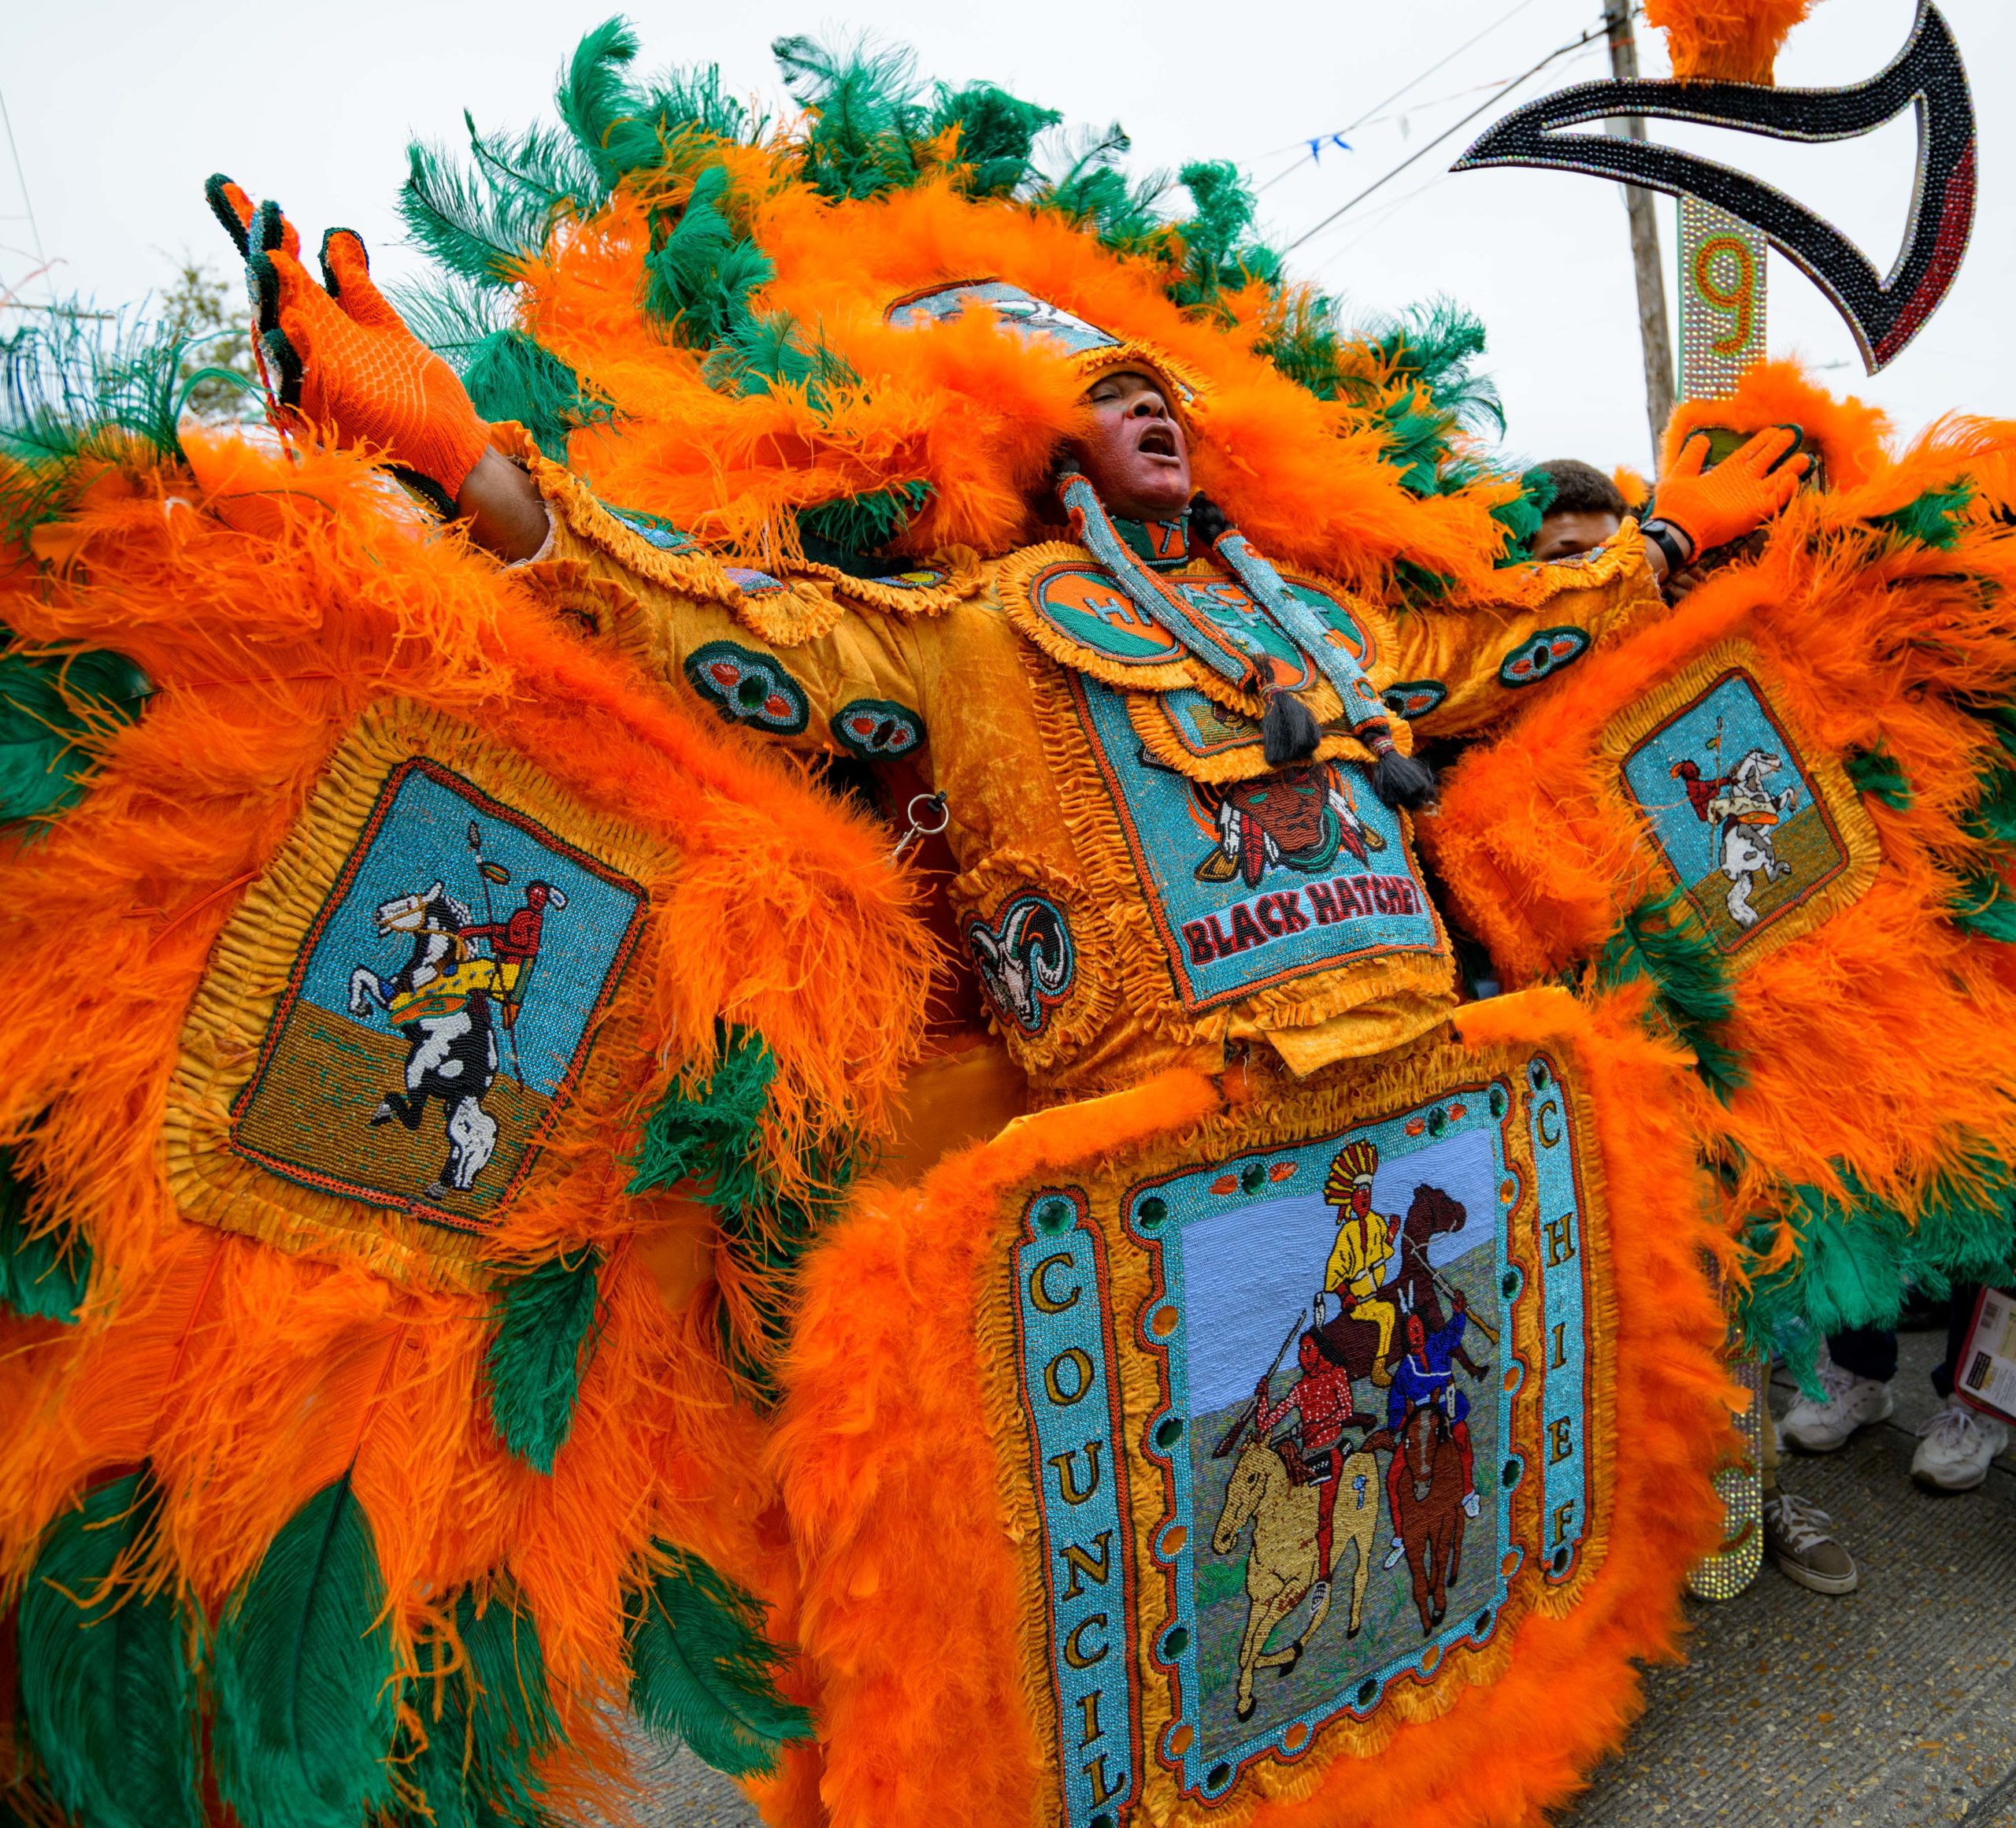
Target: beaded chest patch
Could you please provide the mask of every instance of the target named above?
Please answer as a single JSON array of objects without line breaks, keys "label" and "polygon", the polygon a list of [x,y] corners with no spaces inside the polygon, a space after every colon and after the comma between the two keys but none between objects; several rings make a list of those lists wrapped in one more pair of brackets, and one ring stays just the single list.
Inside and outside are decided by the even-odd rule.
[{"label": "beaded chest patch", "polygon": [[1337,761],[1217,786],[1197,783],[1151,759],[1133,730],[1124,695],[1091,679],[1073,676],[1073,692],[1184,1004],[1201,1010],[1358,958],[1439,950],[1441,937],[1397,813],[1377,799],[1361,767]]},{"label": "beaded chest patch", "polygon": [[1165,1145],[1091,1181],[1031,1187],[1001,1271],[1014,1324],[1006,1365],[1040,1524],[1040,1658],[1054,1694],[1064,1808],[1069,1828],[1099,1828],[1138,1808],[1158,1822],[1240,1822],[1263,1796],[1299,1795],[1332,1756],[1373,1756],[1401,1723],[1434,1719],[1467,1686],[1496,1678],[1521,1616],[1565,1609],[1599,1559],[1609,1452],[1593,1439],[1610,1344],[1601,1319],[1607,1234],[1577,1098],[1551,1053],[1499,1048],[1466,1062],[1450,1051],[1381,1110],[1376,1077],[1310,1092],[1303,1116],[1232,1125],[1206,1154]]}]

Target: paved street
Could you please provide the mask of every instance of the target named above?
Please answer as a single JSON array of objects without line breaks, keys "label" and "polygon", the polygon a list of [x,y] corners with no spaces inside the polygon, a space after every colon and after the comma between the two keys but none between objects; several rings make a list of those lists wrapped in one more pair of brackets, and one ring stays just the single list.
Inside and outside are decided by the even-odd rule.
[{"label": "paved street", "polygon": [[[1747,1594],[1723,1606],[1695,1605],[1689,1663],[1651,1673],[1647,1707],[1622,1756],[1606,1766],[1561,1828],[1641,1828],[1648,1822],[1718,1822],[1747,1828],[1925,1828],[1947,1822],[2016,1827],[2016,1459],[2005,1455],[1981,1492],[1955,1499],[1922,1492],[1907,1476],[1915,1425],[1935,1404],[1926,1377],[1944,1335],[1904,1336],[1895,1417],[1832,1457],[1786,1457],[1781,1482],[1829,1511],[1864,1572],[1859,1593],[1832,1599],[1807,1593],[1767,1567]],[[726,1782],[679,1752],[658,1759],[647,1777],[647,1828],[756,1828],[757,1815]],[[1780,1413],[1794,1398],[1783,1379],[1773,1394]]]}]

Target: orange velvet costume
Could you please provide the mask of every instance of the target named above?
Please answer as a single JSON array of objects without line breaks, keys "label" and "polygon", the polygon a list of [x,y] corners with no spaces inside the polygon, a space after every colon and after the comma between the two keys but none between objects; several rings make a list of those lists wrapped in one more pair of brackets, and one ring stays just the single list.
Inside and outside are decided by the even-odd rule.
[{"label": "orange velvet costume", "polygon": [[[962,931],[996,930],[1017,896],[1040,895],[1062,916],[1077,966],[1069,990],[1017,1016],[996,1000],[992,1022],[1046,1100],[1117,1088],[1172,1065],[1219,1071],[1228,1044],[1266,1040],[1298,1072],[1399,1044],[1445,1019],[1455,996],[1451,955],[1410,851],[1410,821],[1373,799],[1362,742],[1335,732],[1317,750],[1352,840],[1331,848],[1332,874],[1378,873],[1410,885],[1423,910],[1422,934],[1405,947],[1344,943],[1270,971],[1282,910],[1266,906],[1252,970],[1225,988],[1187,969],[1230,937],[1223,922],[1200,941],[1163,887],[1164,861],[1140,826],[1172,817],[1189,826],[1179,859],[1193,874],[1219,851],[1212,804],[1266,776],[1256,703],[1225,704],[1219,682],[1166,640],[1123,627],[1148,663],[1093,633],[1101,619],[1078,606],[1088,591],[1111,627],[1121,599],[1083,547],[1053,541],[989,563],[956,554],[907,586],[787,570],[742,580],[702,552],[665,556],[576,479],[530,451],[526,457],[555,512],[551,543],[524,573],[558,608],[585,617],[676,692],[696,692],[729,721],[803,751],[910,763],[946,800],[946,836],[959,870],[950,895]],[[1338,614],[1375,687],[1408,682],[1425,732],[1472,732],[1551,687],[1506,673],[1544,635],[1577,656],[1659,609],[1633,525],[1584,560],[1502,573],[1510,601],[1399,617],[1320,579],[1309,587]],[[1289,867],[1279,847],[1226,895],[1245,902],[1325,873]],[[1221,565],[1196,558],[1168,575],[1241,596]],[[710,662],[764,688],[742,699],[707,671]],[[1336,699],[1323,686],[1304,695],[1334,720]],[[1136,745],[1151,758],[1147,773],[1121,773]],[[1171,779],[1205,790],[1140,796]]]}]

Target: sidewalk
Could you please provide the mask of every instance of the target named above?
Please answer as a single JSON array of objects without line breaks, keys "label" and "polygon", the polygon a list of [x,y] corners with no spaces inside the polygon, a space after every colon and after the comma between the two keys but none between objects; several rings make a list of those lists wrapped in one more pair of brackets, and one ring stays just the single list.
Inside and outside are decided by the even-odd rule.
[{"label": "sidewalk", "polygon": [[[1650,1672],[1646,1714],[1560,1828],[1641,1828],[1649,1822],[1731,1823],[1736,1828],[1927,1828],[1948,1822],[2016,1828],[2016,1459],[2005,1455],[1981,1491],[1956,1498],[1921,1492],[1907,1475],[1916,1423],[1935,1406],[1926,1377],[1944,1336],[1922,1333],[1902,1338],[1896,1416],[1830,1457],[1785,1456],[1781,1477],[1788,1489],[1828,1509],[1862,1569],[1862,1588],[1853,1596],[1828,1599],[1792,1584],[1768,1564],[1747,1593],[1721,1606],[1692,1603],[1688,1664]],[[732,1786],[680,1751],[658,1756],[646,1778],[646,1828],[755,1828],[758,1819]],[[1782,1378],[1773,1394],[1781,1414],[1795,1397]]]},{"label": "sidewalk", "polygon": [[[1933,1823],[2016,1824],[2016,1463],[2005,1455],[1980,1492],[1955,1497],[1922,1492],[1908,1478],[1915,1425],[1936,1406],[1927,1376],[1944,1345],[1942,1333],[1903,1336],[1895,1416],[1831,1456],[1784,1456],[1781,1482],[1827,1510],[1862,1571],[1859,1591],[1836,1599],[1810,1593],[1766,1567],[1751,1590],[1732,1603],[1689,1605],[1695,1628],[1687,1667],[1650,1673],[1647,1711],[1562,1828],[1635,1828],[1650,1821],[1715,1822],[1769,1828],[1928,1828]],[[1782,1377],[1773,1390],[1773,1407],[1782,1414],[1796,1395]]]}]

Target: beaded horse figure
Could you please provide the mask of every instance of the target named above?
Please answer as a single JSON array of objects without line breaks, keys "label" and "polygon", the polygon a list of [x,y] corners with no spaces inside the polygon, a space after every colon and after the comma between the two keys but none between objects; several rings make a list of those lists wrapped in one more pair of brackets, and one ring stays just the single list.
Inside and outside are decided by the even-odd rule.
[{"label": "beaded horse figure", "polygon": [[[1253,1678],[1256,1670],[1274,1667],[1285,1679],[1327,1616],[1331,1601],[1326,1591],[1299,1636],[1286,1648],[1269,1650],[1268,1638],[1315,1585],[1317,1570],[1318,1484],[1295,1481],[1283,1450],[1255,1433],[1234,1464],[1221,1513],[1212,1535],[1212,1550],[1220,1556],[1231,1556],[1249,1522],[1254,1533],[1245,1564],[1249,1613],[1238,1648],[1239,1678],[1236,1713],[1243,1721],[1254,1712]],[[1333,1524],[1339,1548],[1347,1541],[1357,1545],[1347,1636],[1358,1633],[1379,1510],[1380,1482],[1377,1460],[1366,1452],[1342,1455]]]},{"label": "beaded horse figure", "polygon": [[499,1125],[483,1107],[500,1066],[491,1004],[498,970],[495,960],[471,957],[461,933],[471,924],[470,910],[436,881],[427,889],[387,900],[375,912],[380,936],[410,935],[413,946],[406,964],[389,979],[360,963],[350,975],[349,1006],[352,1016],[361,1022],[381,1010],[409,1044],[402,1088],[386,1093],[368,1122],[375,1128],[396,1119],[407,1131],[417,1130],[430,1097],[442,1103],[448,1153],[440,1174],[424,1192],[430,1200],[469,1191],[495,1150]]},{"label": "beaded horse figure", "polygon": [[1448,1416],[1441,1403],[1408,1404],[1397,1435],[1384,1427],[1366,1438],[1366,1449],[1388,1448],[1402,1461],[1401,1475],[1391,1488],[1399,1501],[1392,1523],[1403,1544],[1424,1636],[1429,1636],[1447,1613],[1447,1588],[1459,1580],[1465,1523],[1463,1470],[1451,1438]]}]

